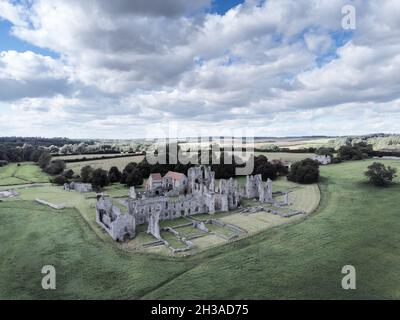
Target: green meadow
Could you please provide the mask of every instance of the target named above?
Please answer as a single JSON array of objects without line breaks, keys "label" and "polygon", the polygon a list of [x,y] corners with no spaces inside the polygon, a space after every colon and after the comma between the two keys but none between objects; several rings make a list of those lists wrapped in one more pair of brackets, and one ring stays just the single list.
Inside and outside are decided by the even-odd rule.
[{"label": "green meadow", "polygon": [[23,163],[17,164],[13,163],[6,166],[0,167],[0,186],[19,185],[23,184],[40,183],[45,183],[49,182],[49,176],[45,173],[37,166],[31,163]]},{"label": "green meadow", "polygon": [[[367,183],[363,173],[372,160],[367,160],[321,167],[321,201],[314,213],[293,223],[275,227],[245,239],[216,247],[186,258],[174,258],[148,254],[123,252],[112,243],[97,235],[74,207],[58,211],[36,204],[27,196],[14,200],[0,202],[0,299],[238,299],[364,299],[369,298],[400,299],[400,178],[389,188],[377,188]],[[53,265],[57,272],[57,290],[49,291],[41,289],[41,267],[48,264]],[[342,267],[349,264],[355,266],[357,273],[357,290],[345,290],[341,289]],[[381,161],[385,164],[400,168],[400,161]]]}]

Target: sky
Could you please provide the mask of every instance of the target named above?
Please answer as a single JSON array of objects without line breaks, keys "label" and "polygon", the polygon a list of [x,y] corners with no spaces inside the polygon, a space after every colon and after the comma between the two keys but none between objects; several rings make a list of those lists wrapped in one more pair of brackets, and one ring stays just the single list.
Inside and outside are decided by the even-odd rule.
[{"label": "sky", "polygon": [[[330,135],[353,135],[373,133],[400,133],[400,0],[228,0],[151,0],[0,0],[0,136],[28,136],[123,139],[153,137],[167,133],[179,136],[216,135],[291,136]],[[355,7],[355,29],[343,29],[342,21],[346,14],[341,11],[346,4]]]}]

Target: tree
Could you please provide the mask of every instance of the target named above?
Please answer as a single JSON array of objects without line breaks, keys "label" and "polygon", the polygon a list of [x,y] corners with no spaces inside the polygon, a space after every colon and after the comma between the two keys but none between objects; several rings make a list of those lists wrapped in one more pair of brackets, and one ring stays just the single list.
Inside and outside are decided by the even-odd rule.
[{"label": "tree", "polygon": [[376,186],[387,186],[396,176],[397,169],[389,166],[387,168],[384,164],[377,162],[375,162],[369,166],[368,165],[368,169],[365,173],[365,175],[369,178],[370,182],[374,184]]},{"label": "tree", "polygon": [[43,170],[46,172],[51,175],[57,175],[63,172],[65,168],[65,164],[64,161],[60,160],[56,160],[52,162]]},{"label": "tree", "polygon": [[350,142],[345,145],[340,147],[338,151],[338,158],[339,158],[344,161],[351,160],[360,160],[365,159],[371,156],[373,153],[372,145],[368,144],[365,142],[358,142],[360,143],[356,143],[352,146]]},{"label": "tree", "polygon": [[74,175],[74,171],[71,169],[66,170],[63,174],[63,176],[67,178],[68,179],[72,179]]},{"label": "tree", "polygon": [[90,183],[92,179],[93,175],[93,173],[94,169],[90,166],[84,166],[81,170],[81,178],[82,182],[86,183]]},{"label": "tree", "polygon": [[116,166],[112,166],[114,167],[111,167],[108,173],[108,177],[111,184],[112,183],[119,182],[121,179],[122,174]]},{"label": "tree", "polygon": [[38,166],[39,164],[40,168],[44,169],[49,165],[51,160],[51,156],[49,152],[46,150],[44,150],[39,157],[38,162]]},{"label": "tree", "polygon": [[138,169],[134,169],[131,173],[128,174],[126,180],[126,184],[128,187],[135,186],[139,186],[143,184],[143,178],[139,170]]},{"label": "tree", "polygon": [[276,167],[269,162],[268,161],[266,162],[260,162],[256,165],[255,169],[255,173],[257,174],[261,174],[263,180],[272,179],[270,180],[275,180],[277,176],[277,172]]},{"label": "tree", "polygon": [[300,161],[293,164],[287,177],[288,180],[299,183],[308,184],[318,182],[319,178],[319,163],[311,159],[306,159],[301,161]]},{"label": "tree", "polygon": [[110,184],[109,178],[108,177],[108,173],[107,171],[100,168],[93,170],[91,182],[94,188],[95,187],[101,187],[101,188]]},{"label": "tree", "polygon": [[137,167],[138,169],[141,173],[143,177],[148,177],[150,174],[150,170],[151,166],[150,165],[147,161],[145,157],[138,165]]},{"label": "tree", "polygon": [[316,149],[315,153],[318,155],[330,155],[332,158],[335,152],[335,149],[331,147],[319,147],[321,148]]},{"label": "tree", "polygon": [[129,162],[131,163],[128,163],[124,169],[124,171],[128,172],[126,173],[131,173],[133,170],[137,168],[137,163],[133,162]]},{"label": "tree", "polygon": [[285,176],[287,175],[289,171],[288,166],[284,164],[281,160],[274,160],[273,163],[274,166],[277,174],[281,176]]}]

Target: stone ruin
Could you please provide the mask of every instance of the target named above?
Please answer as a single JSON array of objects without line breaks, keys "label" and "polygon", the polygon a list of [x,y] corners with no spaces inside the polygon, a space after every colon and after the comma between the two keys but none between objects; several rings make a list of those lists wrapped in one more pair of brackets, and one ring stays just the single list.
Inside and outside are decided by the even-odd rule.
[{"label": "stone ruin", "polygon": [[92,192],[93,190],[92,185],[89,183],[82,183],[76,182],[72,182],[70,183],[65,183],[64,186],[64,190],[69,191],[77,191],[83,193]]},{"label": "stone ruin", "polygon": [[128,213],[122,213],[120,209],[113,204],[112,200],[109,196],[99,195],[98,200],[96,204],[96,222],[115,240],[121,241],[135,237],[135,231],[136,225],[134,216]]},{"label": "stone ruin", "polygon": [[17,196],[18,196],[18,194],[16,190],[14,189],[10,189],[12,190],[8,190],[0,191],[0,199],[11,198]]},{"label": "stone ruin", "polygon": [[[240,190],[237,183],[233,178],[220,180],[217,187],[214,173],[209,166],[198,166],[189,168],[187,177],[185,190],[171,195],[171,190],[164,192],[158,183],[155,188],[159,191],[156,194],[149,183],[145,191],[137,191],[133,186],[129,190],[129,197],[127,201],[128,211],[125,215],[114,205],[109,197],[99,195],[96,207],[96,221],[116,240],[135,237],[137,225],[148,224],[147,233],[153,235],[157,240],[161,240],[159,221],[176,219],[204,213],[212,215],[216,212],[227,212],[239,208],[242,198],[247,198],[251,199],[258,198],[261,203],[273,203],[272,190],[272,181],[262,182],[262,175],[247,176],[245,190]],[[173,177],[175,173],[168,173]]]},{"label": "stone ruin", "polygon": [[259,174],[254,176],[246,176],[246,183],[245,190],[247,199],[253,199],[258,198],[261,203],[273,203],[274,201],[272,193],[272,180],[268,179],[266,183],[262,181],[262,176],[263,175]]}]

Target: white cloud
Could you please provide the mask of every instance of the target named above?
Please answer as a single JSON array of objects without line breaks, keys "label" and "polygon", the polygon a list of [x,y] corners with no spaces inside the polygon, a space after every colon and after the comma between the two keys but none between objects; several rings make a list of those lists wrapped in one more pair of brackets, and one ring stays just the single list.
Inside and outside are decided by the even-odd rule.
[{"label": "white cloud", "polygon": [[[341,29],[341,7],[349,1],[270,0],[258,5],[259,1],[249,1],[230,10],[225,15],[205,14],[202,10],[210,1],[198,1],[170,0],[166,1],[122,0],[115,1],[95,0],[81,1],[35,0],[29,5],[2,0],[0,4],[0,16],[13,24],[12,34],[34,45],[53,50],[61,55],[56,59],[29,52],[20,53],[11,50],[0,53],[0,100],[12,107],[16,114],[1,115],[2,122],[7,116],[15,125],[10,132],[20,132],[16,122],[30,114],[26,124],[52,135],[127,137],[142,136],[147,129],[169,121],[176,121],[182,125],[181,132],[203,127],[218,132],[224,128],[255,127],[258,135],[334,134],[397,130],[398,113],[390,109],[392,105],[398,107],[400,75],[400,21],[395,13],[400,9],[399,2],[394,0],[382,2],[354,0],[357,16],[357,29],[350,35]],[[351,41],[344,43],[339,39],[343,36],[351,37]],[[59,126],[51,126],[58,114]]]}]

